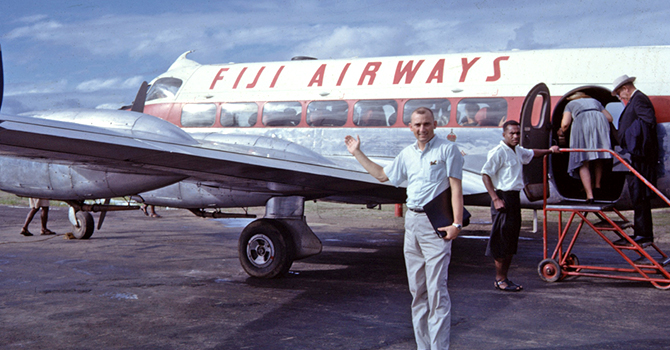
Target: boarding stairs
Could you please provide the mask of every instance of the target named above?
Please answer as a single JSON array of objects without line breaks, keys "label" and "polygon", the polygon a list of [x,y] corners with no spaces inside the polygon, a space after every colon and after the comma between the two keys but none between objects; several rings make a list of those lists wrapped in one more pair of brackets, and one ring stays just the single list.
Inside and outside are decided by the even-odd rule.
[{"label": "boarding stairs", "polygon": [[[651,242],[639,244],[634,241],[625,230],[633,226],[613,204],[596,202],[591,204],[575,201],[567,201],[549,204],[547,200],[548,195],[547,155],[544,159],[543,230],[543,259],[538,266],[538,273],[545,282],[560,281],[570,276],[584,276],[649,282],[658,289],[670,289],[670,273],[666,268],[670,263],[670,257],[660,249],[656,243]],[[578,242],[578,238],[585,226],[590,228],[627,263],[610,266],[583,265],[572,251]],[[561,149],[560,152],[607,152],[617,159],[670,206],[670,200],[642,176],[614,151],[606,149],[591,150],[581,149]],[[558,212],[558,237],[550,252],[547,217],[550,212]],[[567,216],[567,223],[563,223],[563,216]]]}]

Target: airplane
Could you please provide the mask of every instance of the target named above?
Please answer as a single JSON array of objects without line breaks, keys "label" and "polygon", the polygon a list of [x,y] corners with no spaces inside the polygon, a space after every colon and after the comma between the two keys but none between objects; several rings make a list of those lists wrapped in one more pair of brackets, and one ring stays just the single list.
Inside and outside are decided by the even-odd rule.
[{"label": "airplane", "polygon": [[[241,214],[224,213],[220,209],[265,206],[264,216],[251,222],[240,232],[239,261],[250,277],[273,278],[286,274],[294,261],[320,253],[323,245],[304,219],[304,202],[314,200],[373,205],[404,203],[405,189],[376,181],[349,155],[343,142],[345,135],[361,135],[363,151],[381,166],[387,164],[406,146],[416,141],[407,127],[412,110],[422,106],[432,109],[438,123],[436,134],[456,143],[465,156],[463,187],[465,205],[490,206],[490,200],[479,174],[488,151],[500,142],[502,122],[515,119],[522,124],[521,145],[527,148],[546,148],[555,143],[567,97],[579,90],[599,100],[617,119],[624,106],[610,93],[611,82],[622,73],[637,77],[636,86],[650,97],[656,109],[660,155],[658,189],[670,195],[670,183],[667,136],[670,128],[669,46],[642,47],[565,49],[322,60],[300,56],[289,61],[200,65],[182,53],[166,72],[141,86],[133,104],[123,110],[73,110],[28,112],[17,116],[0,115],[0,189],[20,196],[46,198],[68,202],[76,237],[84,239],[91,237],[94,224],[90,212],[100,211],[98,230],[108,210],[131,210],[136,206],[110,204],[109,198],[128,197],[147,204],[183,208],[203,217],[237,217]],[[584,199],[579,180],[567,176],[568,154],[550,156],[550,203]],[[611,171],[604,177],[605,199],[623,211],[632,207],[625,184],[625,172]],[[530,187],[544,182],[541,158],[523,167],[524,182]],[[541,209],[542,202],[522,194],[523,208]]]}]

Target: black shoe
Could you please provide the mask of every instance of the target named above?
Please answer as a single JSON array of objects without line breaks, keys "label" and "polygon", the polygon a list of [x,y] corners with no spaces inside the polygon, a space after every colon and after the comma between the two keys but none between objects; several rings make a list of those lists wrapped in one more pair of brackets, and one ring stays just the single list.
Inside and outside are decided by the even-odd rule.
[{"label": "black shoe", "polygon": [[22,234],[20,235],[27,236],[33,236],[32,232],[31,234],[27,229],[22,229],[20,233]]},{"label": "black shoe", "polygon": [[594,198],[589,198],[588,199],[587,198],[585,202],[588,206],[589,205],[594,203]]},{"label": "black shoe", "polygon": [[[612,242],[614,245],[619,246],[626,246],[630,245],[629,241],[625,238],[621,238],[617,240]],[[632,239],[636,236],[628,236]]]},{"label": "black shoe", "polygon": [[635,242],[639,245],[641,245],[645,243],[652,243],[653,241],[653,237],[643,236],[637,236],[637,235],[632,237]]}]

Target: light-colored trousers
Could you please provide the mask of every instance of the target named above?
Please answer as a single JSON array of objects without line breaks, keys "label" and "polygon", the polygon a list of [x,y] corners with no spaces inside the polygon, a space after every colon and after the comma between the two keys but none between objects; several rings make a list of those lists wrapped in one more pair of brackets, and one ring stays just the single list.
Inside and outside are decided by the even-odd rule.
[{"label": "light-colored trousers", "polygon": [[404,253],[410,291],[412,295],[412,321],[418,350],[443,350],[449,348],[451,317],[451,303],[447,288],[448,271],[451,255],[451,242],[438,237],[425,214],[407,211],[405,223]]}]

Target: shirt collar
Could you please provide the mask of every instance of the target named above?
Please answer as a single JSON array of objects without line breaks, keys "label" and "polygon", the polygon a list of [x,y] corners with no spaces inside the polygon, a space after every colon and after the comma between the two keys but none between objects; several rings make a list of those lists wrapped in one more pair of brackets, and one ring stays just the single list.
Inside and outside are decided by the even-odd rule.
[{"label": "shirt collar", "polygon": [[[437,135],[433,135],[433,136],[426,144],[424,151],[426,151],[431,148],[432,148],[434,144],[436,139],[437,139]],[[417,140],[414,144],[414,149],[419,152],[422,152],[418,146],[418,142]]]},{"label": "shirt collar", "polygon": [[504,140],[501,140],[500,143],[504,148],[511,151],[515,153],[515,148],[513,148],[506,144]]}]

